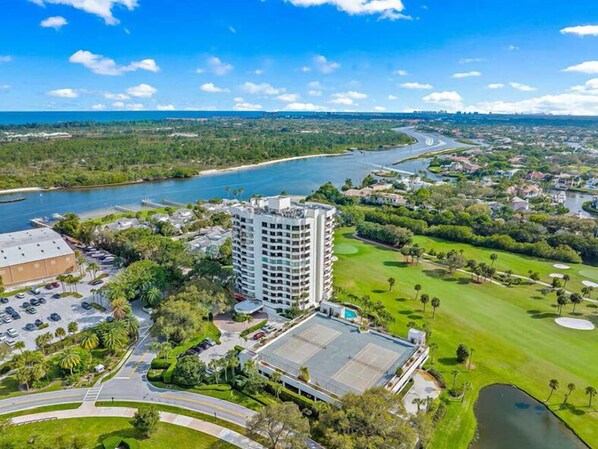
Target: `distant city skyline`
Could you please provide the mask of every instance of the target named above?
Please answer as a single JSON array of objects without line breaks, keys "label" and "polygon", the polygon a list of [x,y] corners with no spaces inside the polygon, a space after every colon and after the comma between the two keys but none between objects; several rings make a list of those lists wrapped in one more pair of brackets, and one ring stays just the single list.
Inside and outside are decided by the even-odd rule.
[{"label": "distant city skyline", "polygon": [[598,9],[594,0],[563,2],[524,0],[516,3],[492,0],[481,2],[449,2],[438,0],[210,0],[195,1],[119,0],[6,0],[0,18],[0,111],[56,110],[193,110],[340,111],[409,112],[416,110],[436,110],[505,113],[537,113],[598,115]]}]

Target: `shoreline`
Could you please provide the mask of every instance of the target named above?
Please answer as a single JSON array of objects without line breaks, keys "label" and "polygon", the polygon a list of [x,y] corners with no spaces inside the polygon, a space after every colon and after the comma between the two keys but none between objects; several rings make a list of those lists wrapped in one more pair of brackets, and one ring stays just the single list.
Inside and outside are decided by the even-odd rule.
[{"label": "shoreline", "polygon": [[31,192],[42,191],[51,190],[40,187],[23,187],[21,188],[8,189],[0,190],[0,195],[7,195],[15,193],[20,193]]}]

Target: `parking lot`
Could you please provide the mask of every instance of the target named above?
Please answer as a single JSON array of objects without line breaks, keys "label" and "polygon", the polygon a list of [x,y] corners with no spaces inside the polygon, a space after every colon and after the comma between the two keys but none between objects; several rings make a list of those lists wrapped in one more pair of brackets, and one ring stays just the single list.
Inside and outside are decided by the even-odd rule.
[{"label": "parking lot", "polygon": [[[89,285],[92,280],[90,273],[85,273],[85,277],[77,284],[76,289],[83,298],[77,298],[70,296],[55,298],[54,295],[63,293],[63,285],[50,289],[44,288],[48,281],[42,285],[38,286],[39,294],[35,294],[31,291],[21,293],[19,298],[9,292],[5,292],[0,296],[8,298],[8,302],[0,304],[0,313],[4,312],[5,316],[10,317],[10,314],[5,312],[7,307],[12,307],[21,317],[8,322],[0,321],[0,340],[14,345],[16,341],[24,341],[26,349],[37,349],[35,340],[39,335],[50,332],[54,335],[57,328],[62,327],[66,332],[69,322],[77,322],[80,331],[98,324],[109,316],[110,310],[102,311],[92,308],[87,310],[82,307],[83,302],[91,303],[95,302],[107,307],[107,301],[101,301],[98,294],[93,300],[92,290],[99,290],[119,270],[111,265],[103,265],[101,270],[106,276],[102,278],[103,283],[99,285]],[[42,298],[46,302],[35,306],[36,313],[29,314],[23,306],[24,302],[30,304],[34,298],[38,300]],[[37,319],[49,326],[42,329],[34,324]],[[50,318],[53,313],[60,315],[60,320],[55,321]],[[16,337],[7,334],[9,329],[14,329],[17,333]],[[33,330],[27,330],[26,326],[33,323]],[[86,255],[88,261],[99,262]],[[74,286],[68,286],[71,291]]]}]

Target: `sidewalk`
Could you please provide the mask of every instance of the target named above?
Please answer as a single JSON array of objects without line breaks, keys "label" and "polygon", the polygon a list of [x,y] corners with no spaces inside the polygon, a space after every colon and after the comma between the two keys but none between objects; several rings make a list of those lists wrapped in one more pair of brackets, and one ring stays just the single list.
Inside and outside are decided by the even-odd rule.
[{"label": "sidewalk", "polygon": [[[216,424],[207,422],[188,416],[167,412],[159,412],[161,422],[167,423],[192,429],[212,436],[243,449],[264,449],[263,446],[248,438],[236,432]],[[119,407],[97,407],[89,405],[84,405],[78,409],[54,411],[15,417],[11,420],[15,424],[25,424],[45,420],[77,418],[108,417],[132,418],[137,410],[133,408]]]}]

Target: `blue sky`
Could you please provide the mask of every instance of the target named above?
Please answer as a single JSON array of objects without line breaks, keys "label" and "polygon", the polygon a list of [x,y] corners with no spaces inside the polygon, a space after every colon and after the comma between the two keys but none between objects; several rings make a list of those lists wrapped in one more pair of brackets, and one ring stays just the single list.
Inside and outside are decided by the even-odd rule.
[{"label": "blue sky", "polygon": [[598,114],[598,7],[595,0],[561,2],[541,0],[483,0],[7,0],[3,0],[0,18],[0,110],[101,110],[126,109],[399,111],[426,110]]}]

